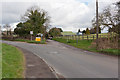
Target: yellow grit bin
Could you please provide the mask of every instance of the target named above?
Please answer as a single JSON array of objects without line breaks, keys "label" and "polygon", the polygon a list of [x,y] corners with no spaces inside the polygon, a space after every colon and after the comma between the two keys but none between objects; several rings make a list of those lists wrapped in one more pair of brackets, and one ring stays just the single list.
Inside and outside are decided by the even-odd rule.
[{"label": "yellow grit bin", "polygon": [[35,41],[41,41],[41,37],[36,37]]}]

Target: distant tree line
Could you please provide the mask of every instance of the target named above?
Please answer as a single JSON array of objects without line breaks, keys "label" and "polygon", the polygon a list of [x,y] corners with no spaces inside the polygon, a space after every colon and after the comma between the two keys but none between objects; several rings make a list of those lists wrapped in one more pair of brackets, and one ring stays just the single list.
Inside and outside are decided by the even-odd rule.
[{"label": "distant tree line", "polygon": [[24,16],[23,15],[22,20],[23,22],[18,23],[16,28],[14,30],[15,33],[21,37],[25,37],[29,35],[30,35],[30,31],[33,31],[34,34],[32,35],[36,36],[38,33],[42,33],[46,39],[47,38],[50,36],[52,37],[57,36],[62,34],[60,33],[64,31],[60,28],[55,28],[57,27],[51,28],[48,32],[48,28],[50,25],[49,26],[50,18],[45,10],[41,9],[36,6],[32,6],[34,7],[29,8],[26,12]]},{"label": "distant tree line", "polygon": [[[83,34],[89,35],[90,34],[96,34],[96,27],[94,27],[90,29],[88,28],[85,29],[87,30],[80,31],[80,29],[78,29],[78,33],[81,32]],[[99,33],[101,33],[101,28],[99,26]]]}]

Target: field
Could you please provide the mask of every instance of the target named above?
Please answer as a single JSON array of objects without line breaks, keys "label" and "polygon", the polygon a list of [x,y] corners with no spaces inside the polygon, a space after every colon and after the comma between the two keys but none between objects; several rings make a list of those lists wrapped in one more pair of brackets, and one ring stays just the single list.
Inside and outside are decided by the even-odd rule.
[{"label": "field", "polygon": [[2,78],[24,78],[23,71],[24,73],[24,58],[22,52],[16,48],[10,45],[4,44],[3,42],[2,47]]},{"label": "field", "polygon": [[120,55],[120,53],[117,52],[120,52],[120,50],[116,49],[108,49],[96,50],[96,47],[91,47],[91,42],[92,44],[93,40],[77,40],[79,41],[75,40],[70,40],[62,38],[53,38],[53,40],[67,44],[81,49],[90,51],[95,52],[99,52],[112,55]]},{"label": "field", "polygon": [[65,31],[60,33],[63,35],[74,35],[76,34],[71,31]]}]

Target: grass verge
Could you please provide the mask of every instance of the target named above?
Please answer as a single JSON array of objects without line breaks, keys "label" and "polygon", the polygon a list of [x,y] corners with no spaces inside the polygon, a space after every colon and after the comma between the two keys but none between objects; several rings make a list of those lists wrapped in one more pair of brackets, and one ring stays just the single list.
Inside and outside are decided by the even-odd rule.
[{"label": "grass verge", "polygon": [[24,73],[24,58],[21,51],[15,47],[12,46],[7,44],[2,43],[2,78],[24,78],[23,71]]},{"label": "grass verge", "polygon": [[2,43],[0,41],[0,80],[2,79]]},{"label": "grass verge", "polygon": [[46,40],[39,41],[31,40],[33,41],[30,40],[20,39],[16,39],[11,41],[17,41],[30,43],[41,44],[46,44]]},{"label": "grass verge", "polygon": [[96,50],[96,48],[94,47],[90,47],[92,42],[92,40],[78,40],[78,43],[77,40],[69,40],[61,38],[53,38],[53,40],[67,44],[81,49],[90,51],[95,52],[101,52],[107,54],[114,55],[118,55],[116,56],[120,55],[120,53],[117,52],[120,52],[120,50],[116,49],[108,49]]},{"label": "grass verge", "polygon": [[41,41],[27,41],[27,43],[31,43],[40,44],[46,44],[45,41],[45,40]]}]

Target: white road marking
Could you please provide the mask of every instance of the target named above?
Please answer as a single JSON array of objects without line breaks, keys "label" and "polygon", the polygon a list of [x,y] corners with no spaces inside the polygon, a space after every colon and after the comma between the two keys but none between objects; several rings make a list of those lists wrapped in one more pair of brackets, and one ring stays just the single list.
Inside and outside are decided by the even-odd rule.
[{"label": "white road marking", "polygon": [[34,67],[36,65],[29,64],[26,66],[30,67]]}]

